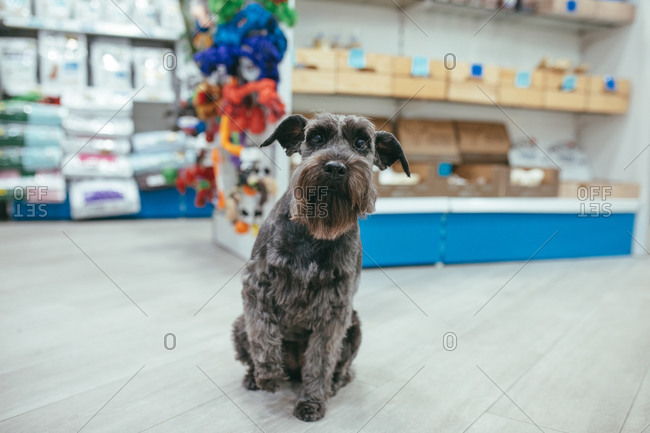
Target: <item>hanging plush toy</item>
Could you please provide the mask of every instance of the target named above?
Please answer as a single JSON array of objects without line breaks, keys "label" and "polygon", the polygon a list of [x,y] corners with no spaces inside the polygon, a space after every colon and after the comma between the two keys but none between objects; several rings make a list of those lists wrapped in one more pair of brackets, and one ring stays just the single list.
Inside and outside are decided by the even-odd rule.
[{"label": "hanging plush toy", "polygon": [[[206,141],[211,142],[218,130],[220,150],[215,149],[212,154],[214,169],[212,173],[213,184],[223,188],[226,175],[233,170],[222,170],[224,164],[228,164],[235,169],[237,178],[226,196],[221,190],[217,191],[218,209],[223,209],[228,220],[233,223],[236,233],[257,235],[257,229],[277,192],[277,185],[272,175],[272,167],[265,163],[266,156],[249,142],[248,132],[262,135],[269,123],[274,123],[284,115],[285,107],[277,92],[277,84],[280,78],[278,68],[287,48],[287,40],[279,25],[278,20],[293,26],[296,18],[295,12],[284,0],[264,0],[248,3],[244,0],[208,0],[211,16],[217,16],[218,25],[210,46],[202,46],[194,58],[206,80],[197,89],[193,98],[193,104],[199,118],[206,122]],[[184,173],[181,183],[196,182],[194,177],[203,179],[203,173],[190,170]]]}]

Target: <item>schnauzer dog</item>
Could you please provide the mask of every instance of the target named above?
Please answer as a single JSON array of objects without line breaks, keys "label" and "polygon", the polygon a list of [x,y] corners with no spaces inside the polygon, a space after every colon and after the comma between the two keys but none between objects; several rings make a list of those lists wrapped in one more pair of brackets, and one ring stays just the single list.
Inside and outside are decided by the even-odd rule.
[{"label": "schnauzer dog", "polygon": [[326,400],[352,379],[350,366],[357,353],[361,340],[360,321],[351,301],[358,288],[362,263],[362,255],[358,219],[373,212],[377,193],[373,183],[372,165],[384,170],[398,160],[409,177],[409,167],[400,144],[391,133],[378,131],[366,117],[320,114],[310,120],[300,115],[293,115],[285,119],[261,146],[267,146],[277,140],[289,155],[299,153],[303,160],[291,177],[290,188],[279,200],[260,228],[252,253],[243,275],[243,296],[244,314],[234,322],[233,335],[237,359],[249,367],[242,384],[248,389],[275,392],[283,380],[302,382],[294,415],[304,421],[317,421],[326,414]]}]

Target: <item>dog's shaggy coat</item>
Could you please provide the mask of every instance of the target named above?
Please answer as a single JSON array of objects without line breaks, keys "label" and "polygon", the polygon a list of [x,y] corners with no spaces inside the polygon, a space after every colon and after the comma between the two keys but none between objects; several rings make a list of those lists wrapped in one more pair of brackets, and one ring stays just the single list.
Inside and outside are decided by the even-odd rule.
[{"label": "dog's shaggy coat", "polygon": [[261,146],[266,146],[277,140],[289,155],[299,152],[303,160],[292,176],[289,189],[279,200],[261,227],[243,277],[244,314],[235,321],[233,333],[237,359],[248,366],[243,385],[250,390],[276,391],[282,381],[289,379],[302,383],[294,415],[303,421],[314,421],[322,418],[326,411],[326,400],[352,379],[350,365],[357,353],[361,340],[360,322],[351,300],[359,285],[362,257],[358,219],[374,211],[376,193],[372,180],[372,165],[384,169],[399,160],[408,175],[408,164],[400,145],[391,133],[376,132],[372,123],[363,117],[320,114],[310,121],[299,115],[289,116]]}]

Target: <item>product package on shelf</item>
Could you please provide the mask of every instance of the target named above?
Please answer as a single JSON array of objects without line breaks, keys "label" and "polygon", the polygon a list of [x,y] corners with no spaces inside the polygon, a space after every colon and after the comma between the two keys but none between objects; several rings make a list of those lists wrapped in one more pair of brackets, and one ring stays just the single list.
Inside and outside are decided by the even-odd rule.
[{"label": "product package on shelf", "polygon": [[84,153],[103,154],[128,155],[131,149],[131,145],[128,139],[123,137],[103,137],[78,135],[68,135],[61,141],[61,147],[66,154],[75,154],[83,150]]},{"label": "product package on shelf", "polygon": [[91,111],[84,111],[70,110],[69,114],[63,121],[62,126],[68,133],[79,134],[86,134],[91,135],[95,134],[100,137],[106,136],[115,137],[127,137],[133,134],[134,130],[134,122],[129,113],[123,113],[121,112],[117,114],[107,122],[103,117],[99,117]]},{"label": "product package on shelf", "polygon": [[136,153],[140,153],[164,151],[179,151],[184,149],[189,140],[185,134],[181,132],[171,131],[152,131],[148,132],[135,133],[132,138],[133,150]]},{"label": "product package on shelf", "polygon": [[63,155],[61,148],[58,146],[48,146],[44,147],[26,147],[20,148],[22,169],[28,172],[33,172],[41,170],[51,170],[58,169]]},{"label": "product package on shelf", "polygon": [[587,98],[587,111],[593,113],[613,113],[622,114],[628,112],[630,92],[630,81],[625,79],[620,79],[611,75],[604,75],[602,76],[595,76],[589,77],[588,93]]},{"label": "product package on shelf", "polygon": [[74,7],[74,0],[58,0],[54,1],[50,0],[34,0],[35,4],[35,11],[37,16],[44,18],[53,18],[57,20],[65,20],[71,18]]},{"label": "product package on shelf", "polygon": [[0,3],[0,15],[23,17],[29,17],[31,14],[31,0],[2,0]]},{"label": "product package on shelf", "polygon": [[86,36],[82,34],[68,34],[46,31],[39,31],[40,80],[44,93],[51,95],[60,95],[61,88],[68,87],[78,88],[86,86],[88,82]]},{"label": "product package on shelf", "polygon": [[26,94],[33,91],[38,88],[37,81],[37,38],[9,37],[2,37],[0,40],[0,80],[3,90],[8,94],[13,96]]},{"label": "product package on shelf", "polygon": [[38,147],[59,146],[64,137],[63,132],[60,127],[29,124],[14,123],[6,124],[0,121],[0,146]]},{"label": "product package on shelf", "polygon": [[92,43],[90,48],[91,54],[91,73],[93,86],[112,89],[123,89],[121,90],[133,89],[131,77],[132,71],[132,49],[129,40],[105,38],[97,38]]},{"label": "product package on shelf", "polygon": [[54,126],[60,126],[62,119],[66,114],[66,110],[58,105],[45,104],[18,100],[9,100],[5,101],[0,101],[0,122],[7,123],[17,122],[31,124]]},{"label": "product package on shelf", "polygon": [[106,18],[106,3],[101,0],[76,0],[74,3],[74,11],[73,9],[74,18],[79,21],[89,23],[100,21]]},{"label": "product package on shelf", "polygon": [[136,88],[144,87],[138,96],[153,101],[173,101],[175,96],[173,88],[172,77],[172,72],[164,63],[167,53],[174,54],[168,49],[149,48],[141,47],[134,47],[133,52],[134,80]]},{"label": "product package on shelf", "polygon": [[140,196],[136,182],[132,179],[93,179],[70,182],[69,194],[71,215],[73,219],[85,219],[136,214],[140,211]]},{"label": "product package on shelf", "polygon": [[83,153],[67,156],[62,171],[65,176],[69,178],[105,177],[128,178],[133,176],[133,170],[128,157],[119,155]]},{"label": "product package on shelf", "polygon": [[26,175],[17,170],[0,171],[0,198],[5,198],[18,201],[24,201],[30,203],[60,203],[66,200],[66,184],[65,179],[59,171],[38,171],[31,175]]}]

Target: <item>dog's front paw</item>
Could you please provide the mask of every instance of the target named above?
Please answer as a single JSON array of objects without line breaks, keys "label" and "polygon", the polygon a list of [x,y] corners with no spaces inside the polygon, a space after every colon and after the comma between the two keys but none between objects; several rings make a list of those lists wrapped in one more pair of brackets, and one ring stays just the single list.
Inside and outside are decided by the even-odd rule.
[{"label": "dog's front paw", "polygon": [[259,389],[269,392],[274,393],[279,387],[282,381],[286,379],[284,371],[281,369],[261,369],[255,371],[255,381]]},{"label": "dog's front paw", "polygon": [[298,402],[294,410],[294,416],[299,419],[306,422],[318,421],[324,417],[326,412],[326,407],[324,402],[318,401],[304,400]]},{"label": "dog's front paw", "polygon": [[253,373],[252,372],[248,372],[245,376],[243,380],[243,387],[249,390],[255,391],[260,389],[257,385],[256,380]]}]

